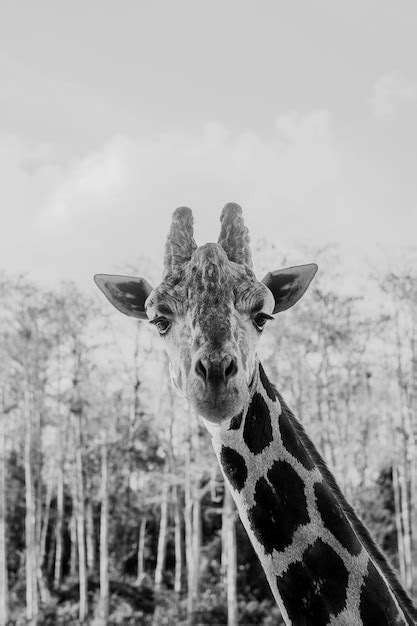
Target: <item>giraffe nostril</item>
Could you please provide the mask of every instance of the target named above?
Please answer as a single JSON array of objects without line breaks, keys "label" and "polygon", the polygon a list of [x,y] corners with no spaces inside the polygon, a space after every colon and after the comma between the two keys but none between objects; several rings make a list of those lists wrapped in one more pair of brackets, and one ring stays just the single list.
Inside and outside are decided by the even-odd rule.
[{"label": "giraffe nostril", "polygon": [[204,357],[197,360],[195,364],[195,374],[199,377],[207,384],[215,385],[227,383],[229,379],[236,375],[238,370],[236,358],[231,357],[218,361],[211,361]]},{"label": "giraffe nostril", "polygon": [[205,380],[207,380],[208,373],[206,368],[203,364],[200,358],[196,363],[195,368],[195,370],[196,374]]},{"label": "giraffe nostril", "polygon": [[226,380],[232,377],[236,374],[238,370],[236,360],[237,359],[231,358],[230,362],[225,369],[224,372]]}]

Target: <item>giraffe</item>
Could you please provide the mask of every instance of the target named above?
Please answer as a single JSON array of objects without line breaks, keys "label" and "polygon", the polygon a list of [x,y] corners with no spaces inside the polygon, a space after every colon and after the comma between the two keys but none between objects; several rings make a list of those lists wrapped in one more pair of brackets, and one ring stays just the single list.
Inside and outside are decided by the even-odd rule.
[{"label": "giraffe", "polygon": [[166,245],[162,281],[155,289],[143,278],[99,274],[94,277],[97,285],[113,305],[124,314],[150,321],[163,340],[168,355],[172,382],[189,400],[208,430],[216,456],[236,504],[239,515],[263,567],[273,594],[286,624],[303,625],[366,625],[417,624],[417,611],[385,558],[342,494],[333,476],[302,426],[268,378],[257,355],[257,345],[265,325],[274,315],[291,307],[302,297],[317,271],[315,263],[269,272],[261,282],[254,275],[248,232],[239,205],[229,203],[222,209],[219,241],[198,247],[194,240],[192,211],[184,206],[174,212]]}]

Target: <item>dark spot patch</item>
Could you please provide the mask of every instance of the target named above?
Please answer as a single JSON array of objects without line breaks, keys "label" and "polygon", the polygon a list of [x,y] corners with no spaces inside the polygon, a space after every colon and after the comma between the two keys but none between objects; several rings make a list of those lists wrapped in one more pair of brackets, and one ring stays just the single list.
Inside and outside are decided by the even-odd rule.
[{"label": "dark spot patch", "polygon": [[291,544],[295,530],[301,525],[308,523],[309,519],[303,481],[289,464],[283,461],[276,461],[267,474],[268,481],[264,478],[260,478],[256,485],[254,494],[255,504],[249,511],[248,515],[251,527],[257,539],[264,547],[266,553],[270,554],[273,549],[281,551]]},{"label": "dark spot patch", "polygon": [[265,401],[260,394],[256,392],[253,397],[246,416],[243,432],[243,438],[250,451],[255,454],[261,453],[272,441],[272,429],[270,413]]},{"label": "dark spot patch", "polygon": [[291,412],[280,396],[278,395],[282,411],[279,417],[279,425],[282,441],[284,446],[287,451],[307,469],[310,470],[316,466],[291,423],[290,418]]},{"label": "dark spot patch", "polygon": [[149,293],[144,282],[139,280],[130,282],[129,281],[119,282],[116,287],[108,285],[113,297],[117,300],[121,298],[123,299],[123,304],[127,309],[131,309],[139,311],[144,311],[144,304]]},{"label": "dark spot patch", "polygon": [[344,547],[353,555],[358,555],[361,551],[361,545],[353,529],[347,519],[341,507],[327,485],[320,483],[316,483],[314,488],[318,510],[325,526],[334,536],[340,543]]},{"label": "dark spot patch", "polygon": [[238,430],[240,427],[242,422],[243,414],[243,409],[240,413],[232,418],[230,423],[229,430]]},{"label": "dark spot patch", "polygon": [[247,478],[248,473],[246,463],[243,457],[233,449],[224,445],[221,450],[221,464],[227,477],[231,484],[236,490],[240,491],[243,487]]},{"label": "dark spot patch", "polygon": [[274,389],[272,385],[266,375],[262,365],[263,364],[259,363],[259,369],[260,379],[263,386],[268,396],[272,401],[276,401],[276,394]]},{"label": "dark spot patch", "polygon": [[364,626],[372,626],[377,624],[379,626],[386,626],[401,623],[397,621],[400,615],[399,611],[393,598],[388,590],[384,581],[376,568],[370,560],[368,566],[368,572],[364,580],[363,586],[361,590],[360,615]]},{"label": "dark spot patch", "polygon": [[[299,626],[324,625],[329,622],[331,615],[337,615],[344,609],[346,601],[346,593],[348,582],[348,572],[340,556],[329,546],[320,539],[317,539],[314,544],[307,548],[303,555],[302,561],[291,564],[283,575],[276,578],[277,586],[289,616],[291,623]],[[376,620],[373,625],[380,624]]]}]

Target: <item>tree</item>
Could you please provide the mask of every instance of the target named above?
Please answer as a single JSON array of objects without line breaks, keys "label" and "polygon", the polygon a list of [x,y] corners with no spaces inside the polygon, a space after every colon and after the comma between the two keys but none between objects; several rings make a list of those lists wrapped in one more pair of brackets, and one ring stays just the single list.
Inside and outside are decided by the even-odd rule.
[{"label": "tree", "polygon": [[236,540],[236,514],[234,502],[229,489],[225,484],[224,502],[223,505],[224,509],[223,522],[226,526],[224,534],[226,562],[226,572],[228,615],[228,626],[237,626],[238,622],[237,585],[237,563]]},{"label": "tree", "polygon": [[6,446],[6,426],[7,416],[17,406],[7,402],[5,389],[3,386],[2,393],[2,403],[0,407],[0,624],[7,624],[9,611],[8,602],[8,570],[7,565],[6,514],[7,510],[6,499],[6,477],[7,469]]},{"label": "tree", "polygon": [[161,587],[162,583],[165,562],[168,522],[168,508],[169,482],[169,477],[168,473],[169,469],[168,462],[166,462],[162,482],[162,488],[160,510],[160,520],[158,540],[157,555],[155,574],[155,589],[159,591]]},{"label": "tree", "polygon": [[108,545],[109,504],[108,487],[108,459],[107,436],[106,431],[103,432],[103,441],[101,445],[101,503],[100,526],[100,591],[99,614],[100,619],[103,626],[108,623],[109,607],[109,568]]}]

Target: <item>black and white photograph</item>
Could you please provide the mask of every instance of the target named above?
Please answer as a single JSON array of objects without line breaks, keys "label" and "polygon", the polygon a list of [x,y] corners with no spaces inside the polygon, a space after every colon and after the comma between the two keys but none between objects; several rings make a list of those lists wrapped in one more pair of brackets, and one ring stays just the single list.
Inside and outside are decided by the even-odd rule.
[{"label": "black and white photograph", "polygon": [[285,2],[274,0],[0,0],[0,626],[372,626],[417,625],[417,4],[411,0],[328,0]]}]

